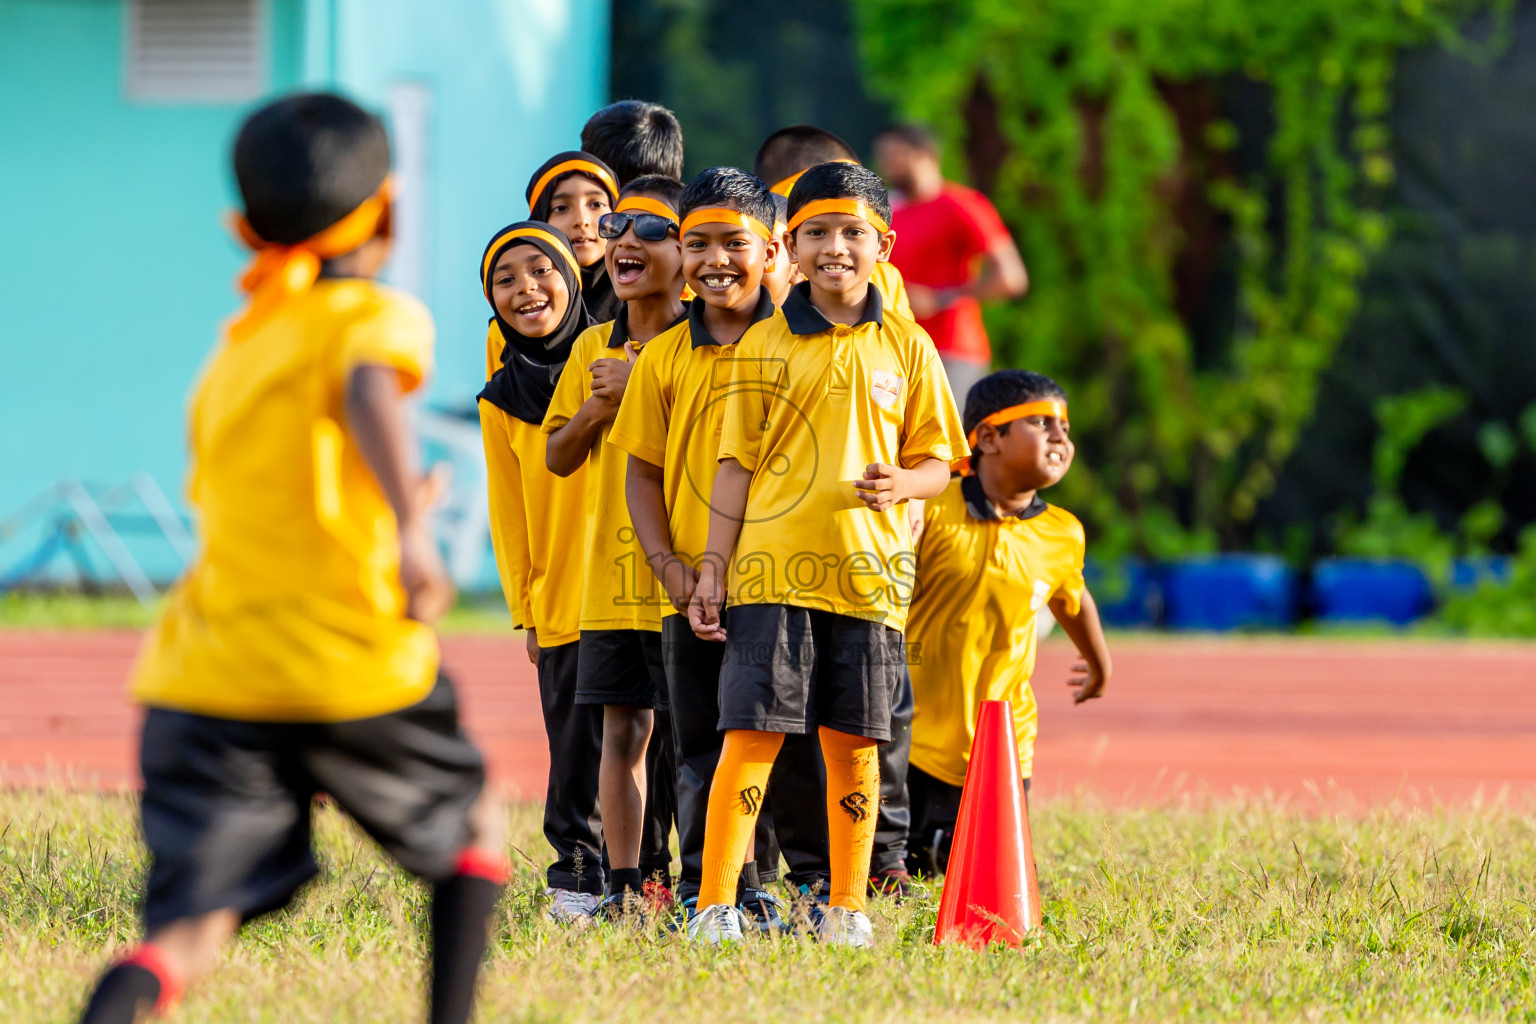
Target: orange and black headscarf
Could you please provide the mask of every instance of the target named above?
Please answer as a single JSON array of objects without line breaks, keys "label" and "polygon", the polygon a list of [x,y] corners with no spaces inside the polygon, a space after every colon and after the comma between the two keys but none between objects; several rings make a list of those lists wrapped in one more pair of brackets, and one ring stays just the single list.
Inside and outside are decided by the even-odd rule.
[{"label": "orange and black headscarf", "polygon": [[380,234],[388,235],[393,197],[392,179],[387,174],[376,190],[356,207],[332,224],[306,239],[290,244],[274,243],[262,238],[243,215],[234,215],[232,223],[233,231],[256,255],[239,280],[240,287],[250,298],[247,306],[227,324],[228,336],[237,340],[252,332],[284,303],[307,292],[319,277],[324,262],[352,252]]},{"label": "orange and black headscarf", "polygon": [[[511,224],[497,232],[487,245],[480,264],[481,287],[494,313],[487,329],[502,340],[501,365],[477,397],[526,422],[542,424],[557,383],[576,338],[593,323],[583,304],[580,268],[568,239],[560,230],[544,222],[529,220]],[[571,300],[557,329],[548,336],[535,338],[521,334],[502,317],[492,298],[492,273],[498,261],[511,247],[528,244],[545,254],[565,282]]]},{"label": "orange and black headscarf", "polygon": [[[554,193],[559,183],[572,175],[580,174],[603,188],[609,197],[610,208],[617,204],[619,196],[617,177],[609,166],[596,156],[582,151],[566,151],[550,157],[531,175],[526,192],[531,220],[548,221]],[[595,322],[606,322],[615,318],[620,303],[612,288],[604,261],[599,260],[588,266],[582,267],[583,299]]]}]

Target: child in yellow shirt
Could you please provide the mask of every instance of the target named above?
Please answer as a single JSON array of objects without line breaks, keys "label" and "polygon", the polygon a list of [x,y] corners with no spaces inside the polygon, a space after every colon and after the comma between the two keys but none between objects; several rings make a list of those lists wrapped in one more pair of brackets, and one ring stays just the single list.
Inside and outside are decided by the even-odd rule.
[{"label": "child in yellow shirt", "polygon": [[606,244],[598,229],[599,220],[612,209],[618,198],[619,185],[613,171],[598,157],[582,151],[567,151],[556,154],[535,170],[529,181],[526,192],[530,219],[552,224],[566,236],[580,266],[583,300],[594,324],[613,320],[620,304],[607,273],[604,257]]},{"label": "child in yellow shirt", "polygon": [[484,788],[484,761],[460,727],[453,686],[441,670],[432,623],[454,599],[429,526],[430,487],[420,472],[403,397],[421,387],[432,367],[433,326],[422,304],[373,282],[391,249],[390,146],[381,120],[337,95],[303,93],[267,104],[244,121],[234,144],[234,170],[244,207],[239,233],[257,254],[242,282],[251,303],[226,327],[189,401],[190,492],[203,542],[199,558],[173,591],[132,672],[132,695],[143,706],[141,823],[152,860],[143,903],[145,942],[103,975],[81,1018],[85,1024],[127,1024],[174,1003],[183,983],[214,965],[220,947],[247,921],[283,908],[319,870],[311,848],[311,804],[324,791],[403,866],[431,884],[431,1021],[446,1024],[468,1021],[489,922],[507,873],[499,809]]},{"label": "child in yellow shirt", "polygon": [[918,549],[918,578],[908,626],[908,641],[919,654],[909,665],[915,701],[908,783],[912,816],[909,869],[931,875],[944,872],[981,700],[1006,700],[1012,703],[1020,768],[1028,791],[1038,712],[1030,685],[1036,651],[1036,616],[1048,607],[1083,657],[1070,680],[1077,703],[1102,696],[1113,669],[1096,606],[1083,581],[1084,534],[1080,522],[1067,511],[1045,503],[1039,492],[1061,481],[1074,458],[1065,393],[1050,377],[1019,370],[1004,370],[980,380],[968,394],[964,419],[972,455],[959,464],[963,474],[927,504]]},{"label": "child in yellow shirt", "polygon": [[[815,924],[820,941],[851,946],[871,945],[873,932],[864,911],[879,794],[876,747],[890,739],[892,704],[905,670],[903,637],[914,559],[904,501],[940,494],[964,442],[960,422],[930,339],[915,323],[887,310],[870,277],[896,240],[889,227],[890,199],[878,176],[854,163],[823,163],[802,174],[789,194],[786,243],[807,279],[792,289],[781,311],[748,329],[740,344],[724,417],[706,552],[688,612],[696,635],[727,642],[720,688],[720,727],[726,735],[709,802],[699,914],[689,923],[689,936],[709,943],[739,940],[740,919],[731,900],[764,788],[787,735],[816,730],[824,755],[831,883],[830,905]],[[728,588],[730,610],[725,624],[719,613]]]}]

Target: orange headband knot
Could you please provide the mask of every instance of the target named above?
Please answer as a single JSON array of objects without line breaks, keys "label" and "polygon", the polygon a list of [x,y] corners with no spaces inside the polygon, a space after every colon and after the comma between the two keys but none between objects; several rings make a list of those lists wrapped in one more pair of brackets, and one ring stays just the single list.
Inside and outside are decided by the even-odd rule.
[{"label": "orange headband knot", "polygon": [[393,199],[393,180],[387,175],[376,191],[340,220],[307,239],[288,245],[268,242],[258,234],[243,215],[234,215],[233,228],[239,238],[255,252],[255,257],[239,279],[240,288],[251,297],[249,303],[228,325],[231,337],[240,337],[250,332],[283,303],[307,292],[318,278],[323,263],[356,250],[378,234],[390,211]]},{"label": "orange headband knot", "polygon": [[824,199],[811,202],[800,208],[791,218],[787,229],[793,233],[804,221],[816,216],[833,213],[850,215],[864,219],[879,232],[883,234],[891,230],[888,222],[866,203],[853,199]]}]

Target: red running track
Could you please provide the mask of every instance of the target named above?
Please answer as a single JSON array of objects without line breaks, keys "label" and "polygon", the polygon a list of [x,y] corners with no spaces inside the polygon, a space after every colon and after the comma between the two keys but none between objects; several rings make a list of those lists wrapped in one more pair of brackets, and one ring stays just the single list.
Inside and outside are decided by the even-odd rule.
[{"label": "red running track", "polygon": [[[1524,805],[1536,803],[1536,645],[1409,641],[1345,642],[1328,640],[1135,638],[1115,641],[1116,675],[1104,700],[1074,708],[1065,681],[1073,651],[1059,639],[1044,645],[1035,679],[1041,710],[1035,793],[1052,796],[1080,788],[1116,804],[1271,793],[1301,806],[1340,809],[1393,802],[1414,805],[1504,797]],[[124,680],[139,639],[136,634],[0,632],[0,772],[11,783],[67,777],[77,786],[133,783],[137,712],[124,700]],[[445,663],[458,682],[468,728],[487,750],[494,776],[513,794],[540,798],[548,762],[534,675],[519,637],[452,638],[444,640]]]}]

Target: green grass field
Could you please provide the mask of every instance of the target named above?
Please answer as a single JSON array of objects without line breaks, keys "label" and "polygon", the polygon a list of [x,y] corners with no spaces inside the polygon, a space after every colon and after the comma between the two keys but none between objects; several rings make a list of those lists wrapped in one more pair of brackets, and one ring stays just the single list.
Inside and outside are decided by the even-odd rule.
[{"label": "green grass field", "polygon": [[[1031,947],[976,953],[930,945],[938,893],[928,889],[901,907],[880,900],[872,908],[879,947],[871,952],[823,949],[805,940],[755,941],[725,952],[688,946],[660,929],[565,931],[540,919],[542,844],[535,805],[510,810],[518,871],[504,904],[482,991],[482,1021],[665,1021],[1124,1020],[1441,1020],[1536,1021],[1536,818],[1497,808],[1335,819],[1311,817],[1260,802],[1174,809],[1110,810],[1088,803],[1058,802],[1037,808],[1034,830],[1047,922]],[[338,814],[320,812],[324,874],[290,913],[248,928],[214,977],[189,994],[179,1019],[200,1022],[410,1021],[422,1017],[423,890],[391,867]],[[17,1024],[70,1019],[99,966],[135,935],[135,892],[143,867],[130,796],[0,790],[0,1019]]]}]

